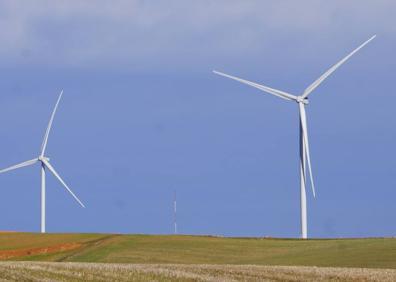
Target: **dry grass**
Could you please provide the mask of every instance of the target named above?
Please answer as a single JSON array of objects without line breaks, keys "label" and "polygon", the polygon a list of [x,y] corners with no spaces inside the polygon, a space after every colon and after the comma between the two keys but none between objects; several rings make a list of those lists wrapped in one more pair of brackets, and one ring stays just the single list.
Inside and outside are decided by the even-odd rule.
[{"label": "dry grass", "polygon": [[306,267],[290,266],[217,265],[185,265],[163,264],[117,264],[95,263],[61,263],[39,262],[0,262],[0,281],[396,281],[396,270],[381,269],[345,268]]}]

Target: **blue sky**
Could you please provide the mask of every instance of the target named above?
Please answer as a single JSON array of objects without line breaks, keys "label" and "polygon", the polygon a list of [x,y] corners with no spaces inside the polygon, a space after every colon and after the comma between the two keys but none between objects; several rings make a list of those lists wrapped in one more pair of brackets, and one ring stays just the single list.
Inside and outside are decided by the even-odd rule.
[{"label": "blue sky", "polygon": [[[299,237],[298,114],[296,105],[212,74],[213,68],[268,85],[297,95],[333,64],[375,33],[378,37],[352,58],[311,94],[307,110],[313,168],[317,191],[316,200],[308,193],[308,233],[314,237],[395,236],[396,161],[394,155],[396,132],[394,109],[396,98],[393,85],[396,63],[394,59],[396,24],[393,12],[396,8],[395,1],[223,1],[78,1],[40,1],[33,4],[22,1],[0,1],[0,75],[0,121],[0,166],[5,167],[34,157],[38,154],[49,116],[60,90],[64,88],[64,96],[55,119],[47,150],[52,163],[88,208],[82,210],[51,175],[47,176],[47,228],[49,232],[172,233],[172,191],[177,190],[179,232],[187,234],[215,234],[231,236],[266,236]],[[40,217],[40,184],[39,165],[0,175],[2,194],[0,198],[0,230],[39,231]]]}]

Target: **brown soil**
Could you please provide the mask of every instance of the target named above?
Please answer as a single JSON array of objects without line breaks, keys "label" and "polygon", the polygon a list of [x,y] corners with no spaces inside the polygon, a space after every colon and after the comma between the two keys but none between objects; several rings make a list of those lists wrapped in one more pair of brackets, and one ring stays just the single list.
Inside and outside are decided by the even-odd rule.
[{"label": "brown soil", "polygon": [[3,260],[17,257],[44,254],[67,251],[72,250],[79,248],[83,244],[79,243],[64,243],[66,244],[62,244],[51,246],[39,248],[24,249],[12,250],[6,250],[0,251],[0,260]]}]

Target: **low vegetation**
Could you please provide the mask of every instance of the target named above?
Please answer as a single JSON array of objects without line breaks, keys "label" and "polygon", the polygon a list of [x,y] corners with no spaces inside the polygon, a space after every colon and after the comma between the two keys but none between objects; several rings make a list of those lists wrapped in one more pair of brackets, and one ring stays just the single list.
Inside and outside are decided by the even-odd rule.
[{"label": "low vegetation", "polygon": [[46,234],[24,233],[2,233],[0,237],[0,259],[7,260],[74,262],[96,262],[150,264],[162,263],[171,264],[223,264],[246,265],[287,265],[310,266],[343,267],[379,268],[396,269],[396,239],[390,238],[310,240],[251,238],[228,238],[201,236],[168,236],[96,234]]}]

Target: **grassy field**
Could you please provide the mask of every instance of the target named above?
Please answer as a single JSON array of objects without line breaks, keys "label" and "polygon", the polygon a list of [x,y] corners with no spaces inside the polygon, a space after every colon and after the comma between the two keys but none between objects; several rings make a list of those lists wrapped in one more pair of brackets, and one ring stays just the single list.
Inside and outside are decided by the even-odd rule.
[{"label": "grassy field", "polygon": [[396,269],[396,239],[391,238],[357,239],[307,240],[283,239],[239,238],[230,238],[195,236],[161,236],[139,235],[77,234],[45,234],[23,233],[0,233],[0,260],[46,261],[67,262],[97,262],[147,264],[197,264],[260,265],[309,266],[376,268]]}]

